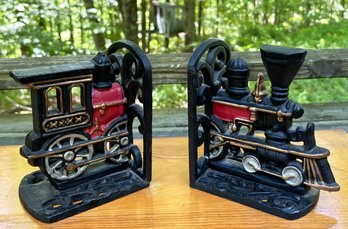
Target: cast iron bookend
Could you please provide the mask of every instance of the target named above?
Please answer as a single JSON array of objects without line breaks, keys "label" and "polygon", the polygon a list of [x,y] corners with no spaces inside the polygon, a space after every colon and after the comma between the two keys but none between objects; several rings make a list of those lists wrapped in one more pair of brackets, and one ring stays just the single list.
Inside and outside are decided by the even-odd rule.
[{"label": "cast iron bookend", "polygon": [[[267,94],[263,74],[259,73],[254,92],[250,92],[248,85],[249,71],[247,63],[241,59],[231,59],[230,47],[220,39],[209,39],[201,44],[192,55],[188,64],[188,112],[189,134],[189,163],[190,183],[191,187],[223,197],[287,219],[296,219],[303,216],[311,210],[318,201],[320,189],[330,191],[338,191],[340,187],[335,180],[327,160],[329,153],[327,149],[316,146],[313,123],[297,126],[292,125],[293,119],[300,118],[304,112],[303,108],[298,104],[288,99],[289,86],[305,59],[306,50],[265,45],[261,47],[261,56],[272,85],[270,97]],[[196,113],[202,109],[204,113]]]},{"label": "cast iron bookend", "polygon": [[[20,70],[11,72],[10,76],[20,83],[30,88],[31,92],[33,115],[33,129],[26,137],[25,144],[20,150],[21,155],[27,159],[30,165],[39,167],[40,171],[35,172],[24,177],[19,186],[19,197],[25,209],[34,217],[44,222],[54,222],[105,203],[149,186],[151,179],[152,129],[152,75],[151,64],[142,50],[135,44],[129,41],[120,41],[111,45],[105,54],[99,53],[89,62],[80,62],[75,64],[61,65]],[[137,123],[141,123],[138,128],[143,140],[143,150],[133,143],[133,128]],[[137,98],[142,105],[136,103]]]}]

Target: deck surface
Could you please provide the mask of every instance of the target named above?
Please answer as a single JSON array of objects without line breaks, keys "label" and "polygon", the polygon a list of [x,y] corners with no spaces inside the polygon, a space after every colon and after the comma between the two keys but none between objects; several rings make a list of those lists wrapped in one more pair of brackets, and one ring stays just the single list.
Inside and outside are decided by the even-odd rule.
[{"label": "deck surface", "polygon": [[153,180],[150,187],[74,216],[52,224],[41,223],[33,218],[24,210],[19,201],[18,194],[18,186],[23,176],[37,169],[28,165],[25,160],[18,155],[19,146],[0,146],[2,159],[0,163],[0,228],[35,228],[39,227],[70,228],[108,228],[112,226],[122,228],[163,228],[172,227],[179,228],[200,227],[229,228],[233,227],[242,228],[348,228],[348,164],[348,133],[338,130],[322,130],[316,132],[317,144],[330,149],[331,153],[329,160],[332,169],[337,181],[341,186],[341,191],[331,193],[322,191],[317,205],[312,212],[300,219],[292,221],[286,220],[254,209],[198,190],[190,188],[188,182],[188,155],[187,138],[183,137],[167,138],[155,138],[153,144]]}]

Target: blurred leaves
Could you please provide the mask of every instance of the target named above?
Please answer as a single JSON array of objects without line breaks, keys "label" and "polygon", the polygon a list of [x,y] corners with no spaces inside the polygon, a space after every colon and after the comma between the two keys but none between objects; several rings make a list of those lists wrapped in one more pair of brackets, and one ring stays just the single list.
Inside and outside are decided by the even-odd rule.
[{"label": "blurred leaves", "polygon": [[[163,36],[156,33],[142,33],[141,16],[138,17],[139,38],[145,34],[147,44],[140,44],[152,53],[177,53],[187,49],[196,47],[204,40],[210,37],[220,37],[230,44],[233,51],[243,51],[258,50],[262,44],[272,44],[285,46],[317,49],[328,48],[348,48],[348,20],[347,0],[321,0],[305,1],[289,0],[285,1],[275,0],[232,0],[228,1],[214,0],[207,1],[201,0],[196,0],[196,37],[195,41],[188,46],[183,45],[185,34],[181,33],[169,39],[168,49],[164,47],[165,40]],[[93,0],[94,7],[86,10],[83,0],[8,0],[0,2],[0,57],[4,58],[23,57],[38,57],[42,56],[92,54],[96,53],[95,43],[92,32],[104,34],[106,46],[110,45],[114,40],[125,39],[119,0]],[[294,100],[302,103],[340,101],[347,101],[348,78],[342,79],[325,79],[296,81],[292,84],[290,96]],[[154,88],[154,108],[186,106],[186,86],[180,85],[165,85]],[[0,109],[11,111],[15,103],[29,106],[29,93],[22,91],[0,91]],[[145,0],[146,6],[146,29],[152,31],[154,27],[154,17],[150,19],[150,0]],[[97,27],[91,26],[89,17],[94,17],[97,21]],[[172,0],[176,4],[184,5],[184,0]],[[138,15],[141,15],[141,1],[138,0]]]}]

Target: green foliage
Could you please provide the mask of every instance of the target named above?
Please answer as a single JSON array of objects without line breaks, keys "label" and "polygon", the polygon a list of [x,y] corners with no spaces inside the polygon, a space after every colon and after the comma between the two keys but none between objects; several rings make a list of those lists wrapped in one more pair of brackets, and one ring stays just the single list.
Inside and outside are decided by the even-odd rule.
[{"label": "green foliage", "polygon": [[[195,48],[204,40],[210,37],[218,37],[223,39],[231,45],[231,49],[235,51],[245,51],[258,50],[262,44],[272,44],[315,49],[328,48],[344,48],[348,46],[347,0],[321,0],[305,1],[289,0],[285,1],[275,0],[264,0],[196,1],[196,40],[188,46],[184,45],[184,34],[182,33],[169,39],[168,49],[164,47],[165,39],[163,35],[148,32],[154,29],[154,17],[150,18],[150,0],[145,0],[146,18],[145,26],[148,31],[142,34],[141,11],[141,1],[137,0],[139,38],[145,37],[145,43],[140,46],[152,53],[168,53],[181,52]],[[8,0],[0,2],[0,58],[64,55],[92,54],[96,53],[94,33],[102,33],[107,46],[115,40],[125,39],[123,19],[119,0],[92,0],[94,8],[86,9],[85,0]],[[340,79],[301,80],[292,83],[290,98],[302,103],[340,101],[348,101],[346,90],[348,86],[348,78]],[[154,108],[186,106],[186,86],[180,85],[165,85],[154,88]],[[28,92],[22,91],[0,91],[0,110],[11,110],[14,104],[30,105]],[[174,4],[184,5],[185,0],[172,0]],[[91,16],[95,20],[93,24],[90,20]]]},{"label": "green foliage", "polygon": [[[348,85],[348,78],[322,78],[320,79],[308,79],[294,80],[291,85],[289,93],[289,98],[293,100],[302,104],[314,103],[337,102],[348,102],[348,95],[347,91]],[[265,81],[266,86],[268,94],[272,93],[271,92],[271,85],[269,81]],[[255,82],[249,82],[249,87],[252,92],[255,86]]]},{"label": "green foliage", "polygon": [[324,78],[322,79],[295,80],[292,84],[290,90],[290,95],[289,97],[293,100],[303,104],[308,103],[312,103],[337,102],[348,102],[348,95],[347,91],[348,87],[348,80],[345,78],[336,78],[334,79]]},{"label": "green foliage", "polygon": [[187,107],[187,89],[186,85],[175,84],[173,85],[164,85],[156,86],[153,91],[153,104],[154,108],[174,108]]}]

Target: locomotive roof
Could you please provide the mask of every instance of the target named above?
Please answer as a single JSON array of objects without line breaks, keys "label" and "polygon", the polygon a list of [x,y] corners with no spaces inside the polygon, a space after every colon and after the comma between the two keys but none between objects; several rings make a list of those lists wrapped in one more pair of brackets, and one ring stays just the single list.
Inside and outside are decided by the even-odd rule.
[{"label": "locomotive roof", "polygon": [[16,70],[10,72],[10,76],[15,80],[20,83],[25,85],[26,84],[34,83],[42,81],[53,80],[58,79],[62,79],[73,76],[84,75],[93,73],[94,69],[94,64],[89,61],[85,61],[72,64],[66,64],[50,66],[31,68]]}]

